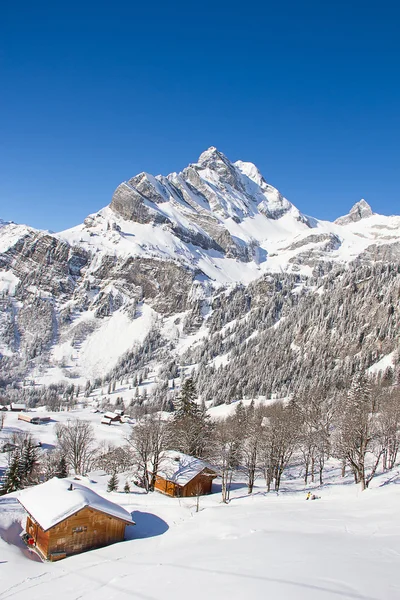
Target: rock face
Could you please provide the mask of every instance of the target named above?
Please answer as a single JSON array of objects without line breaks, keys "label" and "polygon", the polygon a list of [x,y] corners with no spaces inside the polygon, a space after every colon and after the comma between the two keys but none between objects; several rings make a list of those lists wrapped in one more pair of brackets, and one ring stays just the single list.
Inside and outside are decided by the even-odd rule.
[{"label": "rock face", "polygon": [[267,184],[257,169],[253,164],[241,162],[231,163],[224,154],[212,147],[201,154],[197,163],[190,165],[179,174],[174,173],[166,177],[160,176],[154,177],[146,173],[142,173],[119,185],[114,193],[110,207],[115,214],[124,219],[141,224],[165,224],[171,228],[176,236],[183,241],[207,249],[214,249],[244,262],[251,260],[251,255],[232,234],[226,221],[232,220],[238,224],[259,214],[276,221],[292,210],[295,219],[307,223],[307,219],[273,187]]},{"label": "rock face", "polygon": [[[347,215],[330,224],[304,215],[265,180],[254,164],[240,161],[232,162],[213,146],[180,173],[154,177],[148,173],[140,173],[117,187],[109,206],[86,218],[83,224],[55,235],[0,220],[0,382],[7,377],[10,361],[18,365],[21,373],[30,373],[34,361],[45,373],[46,367],[58,365],[64,377],[103,377],[124,353],[141,344],[149,357],[155,348],[159,350],[184,336],[196,335],[203,328],[206,336],[236,316],[249,301],[246,290],[257,287],[260,305],[278,290],[280,276],[294,282],[299,277],[325,278],[335,265],[351,264],[354,260],[367,264],[399,260],[400,218],[375,215],[365,201],[358,202]],[[272,289],[268,276],[275,273]],[[204,360],[201,354],[195,362]],[[240,294],[233,292],[239,286]]]},{"label": "rock face", "polygon": [[374,214],[369,204],[363,199],[362,199],[353,206],[349,214],[336,219],[335,223],[341,225],[345,225],[353,222],[357,222],[363,219],[368,218]]}]

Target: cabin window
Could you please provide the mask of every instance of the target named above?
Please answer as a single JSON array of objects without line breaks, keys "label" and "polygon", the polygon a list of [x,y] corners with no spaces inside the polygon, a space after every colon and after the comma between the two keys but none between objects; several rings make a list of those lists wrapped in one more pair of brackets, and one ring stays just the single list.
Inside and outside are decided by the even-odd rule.
[{"label": "cabin window", "polygon": [[72,533],[79,533],[87,531],[87,527],[85,526],[80,526],[72,528]]}]

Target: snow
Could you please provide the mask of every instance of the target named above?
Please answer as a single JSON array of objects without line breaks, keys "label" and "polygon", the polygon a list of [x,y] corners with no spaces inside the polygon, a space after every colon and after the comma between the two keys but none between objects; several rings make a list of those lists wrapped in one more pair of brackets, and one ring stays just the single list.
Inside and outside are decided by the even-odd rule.
[{"label": "snow", "polygon": [[15,274],[10,271],[0,270],[0,294],[3,293],[10,295],[14,295],[16,287],[20,280]]},{"label": "snow", "polygon": [[29,233],[36,232],[38,231],[28,226],[23,225],[19,225],[12,223],[3,225],[0,229],[0,253],[4,253],[17,243],[21,238]]},{"label": "snow", "polygon": [[375,374],[381,371],[385,371],[387,368],[395,366],[394,365],[394,359],[396,354],[396,350],[384,356],[377,362],[368,369],[368,373]]},{"label": "snow", "polygon": [[185,454],[181,452],[171,450],[163,452],[162,457],[160,461],[158,473],[162,478],[175,483],[181,486],[184,486],[206,468],[211,468],[206,462],[197,458]]},{"label": "snow", "polygon": [[190,595],[191,600],[203,600],[205,592],[209,597],[233,600],[268,598],[288,600],[397,600],[400,596],[399,570],[400,518],[398,508],[400,497],[399,470],[376,479],[372,489],[362,492],[348,480],[341,480],[335,471],[328,484],[318,491],[321,500],[305,501],[306,491],[297,472],[287,479],[281,494],[267,493],[261,480],[257,481],[254,494],[247,496],[244,481],[239,478],[234,483],[229,505],[221,504],[218,479],[211,496],[200,498],[200,511],[196,513],[195,500],[188,498],[174,499],[157,493],[147,494],[133,486],[130,494],[105,492],[107,476],[91,475],[85,484],[104,497],[111,498],[132,514],[137,526],[127,529],[127,541],[71,557],[56,563],[41,563],[29,560],[11,538],[25,521],[25,515],[12,497],[0,498],[0,538],[1,569],[0,592],[2,599],[49,598],[56,596],[58,600],[107,600],[129,598],[141,600],[182,600]]},{"label": "snow", "polygon": [[[131,318],[129,314],[122,308],[114,312],[111,316],[100,319],[95,319],[93,313],[88,310],[75,324],[82,322],[93,323],[95,331],[90,335],[79,345],[72,346],[71,340],[64,341],[55,346],[53,350],[53,361],[62,365],[67,369],[81,373],[87,378],[103,377],[106,372],[113,368],[122,354],[133,348],[135,343],[141,343],[157,321],[157,314],[148,304],[140,304],[137,308],[135,318]],[[50,369],[42,377],[36,377],[36,380],[46,384],[66,378],[65,374],[57,370]]]},{"label": "snow", "polygon": [[46,482],[23,490],[14,494],[25,509],[45,531],[86,507],[99,511],[133,524],[130,513],[120,506],[106,499],[87,487],[79,483],[74,479],[59,479],[55,477]]},{"label": "snow", "polygon": [[[119,423],[114,426],[102,425],[101,421],[103,417],[102,413],[92,413],[92,406],[84,407],[78,405],[74,410],[57,412],[47,411],[45,407],[28,412],[30,416],[41,416],[45,415],[51,418],[50,422],[42,422],[39,424],[32,424],[18,419],[19,412],[5,412],[5,421],[3,430],[0,433],[0,446],[6,441],[11,434],[17,431],[29,433],[33,436],[36,441],[40,441],[44,449],[52,449],[57,443],[55,430],[57,423],[64,423],[76,419],[81,419],[90,422],[94,429],[96,439],[98,443],[106,441],[114,445],[119,445],[123,444],[130,431],[130,425],[125,423]],[[7,467],[7,455],[0,452],[0,469]],[[112,396],[116,397],[120,392],[117,391]]]}]

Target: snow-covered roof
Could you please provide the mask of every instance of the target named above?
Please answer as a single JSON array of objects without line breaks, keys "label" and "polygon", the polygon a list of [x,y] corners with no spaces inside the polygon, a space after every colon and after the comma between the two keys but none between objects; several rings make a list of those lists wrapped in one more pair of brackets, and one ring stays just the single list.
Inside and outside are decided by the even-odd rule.
[{"label": "snow-covered roof", "polygon": [[23,410],[27,408],[26,403],[16,403],[12,402],[10,406],[11,406],[12,409]]},{"label": "snow-covered roof", "polygon": [[[56,525],[85,507],[89,507],[124,521],[130,524],[134,524],[129,512],[120,506],[102,497],[92,490],[72,479],[59,479],[55,477],[44,483],[28,488],[17,493],[16,497],[25,509],[45,531]],[[73,490],[69,490],[72,483]]]},{"label": "snow-covered roof", "polygon": [[104,418],[111,419],[111,420],[115,419],[119,419],[120,417],[120,415],[115,412],[108,412],[104,413]]},{"label": "snow-covered roof", "polygon": [[215,471],[207,462],[189,455],[176,451],[165,451],[159,464],[158,475],[163,478],[179,485],[184,486],[205,469],[215,472]]}]

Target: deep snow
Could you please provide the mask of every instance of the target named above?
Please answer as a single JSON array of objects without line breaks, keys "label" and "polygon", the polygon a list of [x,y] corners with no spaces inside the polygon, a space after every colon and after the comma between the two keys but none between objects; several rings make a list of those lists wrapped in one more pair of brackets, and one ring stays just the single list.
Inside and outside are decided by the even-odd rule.
[{"label": "deep snow", "polygon": [[[130,494],[105,492],[107,476],[95,473],[81,482],[122,505],[131,513],[137,525],[127,529],[128,541],[66,559],[53,564],[30,561],[16,546],[0,539],[0,598],[43,598],[108,600],[127,597],[148,600],[200,599],[204,597],[239,600],[245,597],[290,600],[352,599],[363,600],[396,600],[400,594],[400,583],[397,575],[400,564],[400,518],[398,508],[400,496],[398,472],[375,479],[373,489],[362,492],[349,480],[333,480],[317,492],[322,498],[306,502],[304,484],[292,473],[280,494],[266,494],[261,481],[252,496],[247,496],[244,481],[235,482],[230,505],[221,505],[218,482],[215,486],[216,493],[200,500],[200,512],[196,513],[194,499],[171,499],[156,493],[147,495],[137,488]],[[25,515],[14,499],[4,497],[0,502],[0,528],[3,539],[13,527],[13,540]]]},{"label": "deep snow", "polygon": [[[400,470],[374,478],[371,489],[363,492],[353,483],[350,473],[343,480],[335,461],[329,461],[326,471],[326,485],[313,491],[322,498],[306,502],[306,491],[315,486],[305,487],[299,466],[293,466],[284,478],[282,491],[266,493],[263,481],[259,480],[252,495],[248,496],[244,479],[238,476],[234,482],[231,502],[227,505],[221,504],[220,481],[215,481],[212,496],[200,498],[200,512],[196,513],[196,499],[172,499],[157,493],[147,495],[131,483],[132,494],[106,492],[108,476],[101,472],[94,473],[80,482],[128,511],[137,525],[126,529],[127,541],[51,564],[39,562],[20,542],[19,537],[25,523],[25,513],[13,494],[0,499],[0,598],[66,599],[107,600],[127,597],[142,600],[178,600],[189,597],[194,600],[202,598],[206,592],[210,598],[242,600],[244,596],[288,600],[332,600],[336,599],[379,600],[394,600],[400,597],[400,585],[397,574],[400,567],[400,515],[398,509],[400,498]],[[2,439],[15,430],[30,431],[47,448],[55,443],[55,422],[77,417],[90,420],[94,425],[97,439],[120,445],[130,430],[127,424],[109,426],[100,424],[102,414],[79,407],[72,412],[52,413],[53,422],[34,426],[17,420],[17,413],[7,413]],[[231,405],[210,410],[214,417],[227,415],[235,406]],[[119,487],[121,491],[129,474],[119,475]],[[0,466],[5,467],[7,455],[0,452]]]}]

